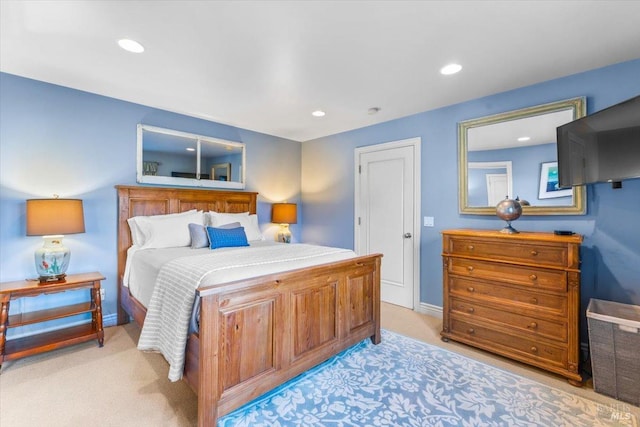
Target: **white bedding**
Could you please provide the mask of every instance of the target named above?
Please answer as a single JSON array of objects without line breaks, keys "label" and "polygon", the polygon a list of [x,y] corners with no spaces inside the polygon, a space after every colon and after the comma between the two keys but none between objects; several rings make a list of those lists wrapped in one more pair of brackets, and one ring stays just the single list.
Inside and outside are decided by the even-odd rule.
[{"label": "white bedding", "polygon": [[[189,322],[195,296],[195,290],[200,286],[219,284],[252,277],[338,261],[354,257],[355,253],[351,250],[301,244],[286,244],[266,242],[252,242],[250,247],[226,248],[216,250],[181,248],[139,250],[132,254],[132,264],[130,268],[128,282],[133,295],[144,304],[148,294],[147,313],[138,344],[139,350],[160,351],[170,364],[169,375],[171,381],[178,381],[182,376]],[[133,291],[145,276],[147,281],[155,276],[156,280],[152,292],[148,289],[137,289],[140,298]]]},{"label": "white bedding", "polygon": [[174,259],[182,257],[208,253],[210,249],[192,249],[188,247],[181,247],[177,248],[153,249],[142,249],[129,252],[127,260],[129,266],[127,278],[124,286],[128,286],[131,293],[146,309],[149,305],[154,286],[159,272],[162,266],[168,262]]},{"label": "white bedding", "polygon": [[[149,305],[158,274],[163,265],[177,258],[211,253],[210,248],[194,249],[187,247],[179,247],[155,249],[143,249],[139,247],[133,246],[128,250],[124,276],[123,280],[124,286],[129,287],[131,293],[145,308]],[[281,245],[281,243],[257,240],[249,242],[251,247],[272,246]],[[215,250],[218,253],[236,249],[239,248],[219,248]]]}]

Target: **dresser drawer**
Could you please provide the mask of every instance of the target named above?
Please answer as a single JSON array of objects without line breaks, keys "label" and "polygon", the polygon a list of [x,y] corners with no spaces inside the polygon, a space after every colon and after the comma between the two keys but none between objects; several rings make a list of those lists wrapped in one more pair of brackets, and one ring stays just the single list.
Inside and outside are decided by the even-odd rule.
[{"label": "dresser drawer", "polygon": [[531,334],[534,336],[541,336],[562,342],[567,342],[567,331],[566,324],[562,322],[555,322],[535,317],[507,311],[509,307],[506,305],[503,306],[504,310],[495,309],[475,302],[455,298],[451,298],[450,309],[452,313],[461,316],[467,316],[470,322],[475,324],[477,319],[486,322],[498,323],[504,327],[517,329],[521,331],[525,334]]},{"label": "dresser drawer", "polygon": [[450,276],[448,284],[450,296],[487,302],[495,304],[504,305],[507,310],[511,311],[514,309],[507,309],[506,307],[515,307],[532,312],[538,312],[542,311],[554,316],[565,317],[567,313],[567,299],[565,295],[557,295],[544,293],[533,290],[529,290],[468,279]]},{"label": "dresser drawer", "polygon": [[522,358],[537,360],[539,365],[541,361],[558,366],[566,366],[567,362],[567,348],[561,345],[556,346],[543,342],[539,339],[530,339],[526,337],[507,334],[502,330],[498,329],[494,329],[487,325],[481,324],[475,324],[458,319],[454,314],[451,318],[451,330],[452,334],[461,337],[465,340],[487,345],[491,348],[509,355],[518,355]]},{"label": "dresser drawer", "polygon": [[449,254],[464,256],[469,256],[487,258],[494,260],[501,260],[534,264],[542,264],[552,266],[563,267],[567,266],[568,258],[567,247],[558,245],[545,245],[538,242],[502,241],[457,237],[451,237],[449,240]]},{"label": "dresser drawer", "polygon": [[565,271],[559,270],[552,270],[498,263],[478,260],[459,258],[449,258],[448,268],[450,274],[489,280],[493,280],[526,286],[532,288],[539,288],[552,290],[560,292],[566,292],[567,286],[567,275]]}]

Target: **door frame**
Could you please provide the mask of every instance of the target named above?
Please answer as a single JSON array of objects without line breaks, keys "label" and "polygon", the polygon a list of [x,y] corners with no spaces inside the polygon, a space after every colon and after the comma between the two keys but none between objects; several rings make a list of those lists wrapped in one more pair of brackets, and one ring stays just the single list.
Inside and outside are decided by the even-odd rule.
[{"label": "door frame", "polygon": [[[420,294],[421,289],[420,282],[420,273],[421,261],[420,257],[421,235],[421,137],[415,137],[406,139],[393,141],[360,147],[356,147],[354,151],[354,245],[355,254],[361,255],[360,250],[360,230],[359,221],[361,208],[359,203],[360,197],[360,154],[410,146],[414,148],[414,186],[413,239],[413,255],[414,259],[413,266],[413,311],[417,310],[421,305]],[[384,264],[384,257],[382,261]]]},{"label": "door frame", "polygon": [[504,169],[507,176],[507,180],[508,196],[513,199],[513,182],[512,161],[508,161],[479,162],[469,162],[467,168],[470,169]]}]

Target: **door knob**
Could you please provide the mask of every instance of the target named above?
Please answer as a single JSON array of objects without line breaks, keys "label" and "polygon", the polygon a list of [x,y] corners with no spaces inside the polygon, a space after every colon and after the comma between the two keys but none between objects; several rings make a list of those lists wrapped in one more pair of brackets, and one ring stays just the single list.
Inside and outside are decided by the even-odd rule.
[{"label": "door knob", "polygon": [[407,239],[412,237],[412,234],[410,233],[405,233],[404,236],[404,238],[408,238]]}]

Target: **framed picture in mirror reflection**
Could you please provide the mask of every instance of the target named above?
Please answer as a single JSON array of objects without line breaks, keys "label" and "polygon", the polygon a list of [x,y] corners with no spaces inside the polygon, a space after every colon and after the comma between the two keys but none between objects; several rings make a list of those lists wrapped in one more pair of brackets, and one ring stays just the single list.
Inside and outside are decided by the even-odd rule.
[{"label": "framed picture in mirror reflection", "polygon": [[573,188],[560,188],[558,178],[558,161],[553,162],[542,162],[540,170],[539,199],[544,199],[566,197],[571,197],[573,193]]}]

